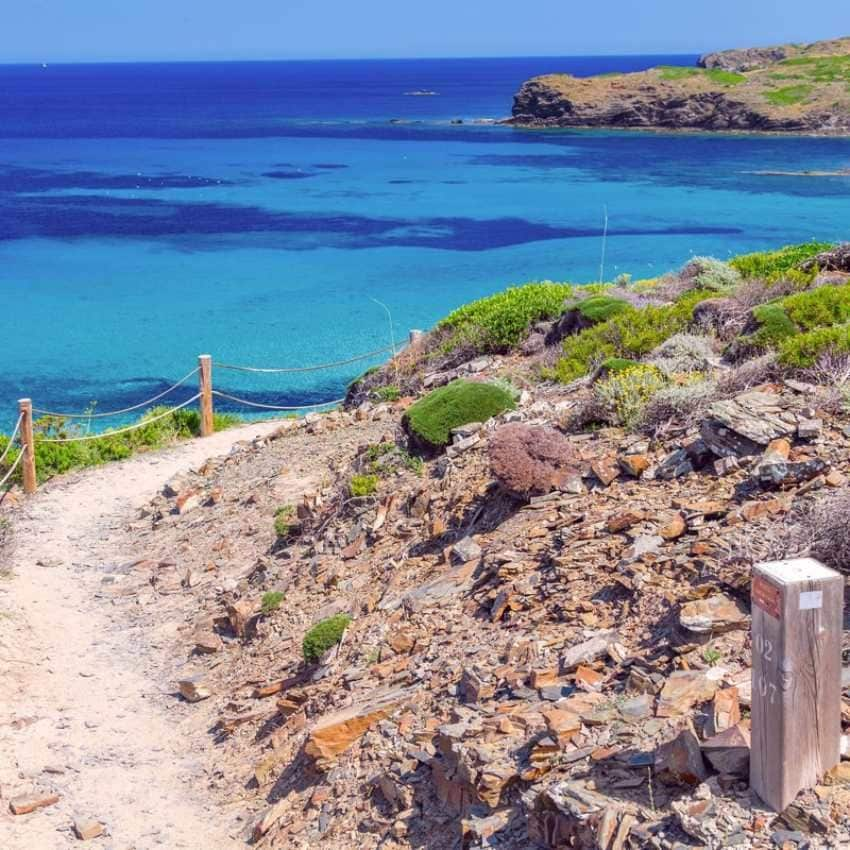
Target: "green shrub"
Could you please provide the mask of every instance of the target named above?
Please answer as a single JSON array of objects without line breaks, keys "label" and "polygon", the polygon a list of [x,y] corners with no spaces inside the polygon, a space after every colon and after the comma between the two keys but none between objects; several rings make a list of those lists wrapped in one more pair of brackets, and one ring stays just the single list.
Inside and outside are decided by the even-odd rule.
[{"label": "green shrub", "polygon": [[799,264],[833,247],[830,243],[813,242],[785,246],[775,251],[759,252],[741,255],[731,259],[729,264],[738,270],[744,278],[761,278],[770,282],[782,277],[796,269]]},{"label": "green shrub", "polygon": [[582,300],[577,303],[576,308],[584,318],[595,323],[603,322],[622,312],[630,306],[627,301],[604,295],[596,295]]},{"label": "green shrub", "polygon": [[840,324],[850,321],[850,284],[841,286],[825,286],[788,296],[780,302],[791,322],[804,332],[819,327]]},{"label": "green shrub", "polygon": [[794,368],[808,368],[815,365],[821,355],[826,353],[845,354],[850,353],[850,325],[835,325],[837,326],[819,328],[790,337],[782,342],[779,349],[779,362],[783,365]]},{"label": "green shrub", "polygon": [[379,443],[372,444],[367,447],[365,454],[367,460],[371,465],[386,455],[397,449],[396,443],[387,441]]},{"label": "green shrub", "polygon": [[391,402],[396,401],[401,397],[401,391],[397,386],[391,385],[383,386],[375,390],[375,394],[383,401]]},{"label": "green shrub", "polygon": [[650,366],[640,365],[626,371],[613,374],[604,380],[597,383],[594,389],[597,398],[607,410],[612,420],[617,424],[630,429],[636,425],[647,404],[653,396],[666,385],[666,380],[659,370]]},{"label": "green shrub", "polygon": [[274,516],[274,530],[278,539],[284,539],[290,536],[292,529],[292,520],[295,514],[295,510],[293,506],[289,505],[284,505],[277,509]]},{"label": "green shrub", "polygon": [[776,347],[784,341],[800,332],[806,332],[821,328],[843,324],[850,321],[850,285],[842,286],[824,286],[791,295],[778,301],[758,306],[753,311],[753,315],[760,327],[749,339],[758,346],[764,348]]},{"label": "green shrub", "polygon": [[284,598],[284,593],[280,591],[269,591],[264,593],[261,600],[261,613],[266,616],[269,615],[279,608]]},{"label": "green shrub", "polygon": [[494,384],[456,380],[446,386],[433,391],[410,407],[404,417],[404,425],[415,440],[429,448],[437,449],[447,445],[451,440],[451,429],[473,422],[483,422],[514,407],[514,400],[508,392]]},{"label": "green shrub", "polygon": [[370,473],[377,476],[389,474],[397,471],[403,467],[415,473],[421,475],[424,465],[422,459],[411,454],[398,446],[393,442],[383,442],[370,445],[365,452],[365,457]]},{"label": "green shrub", "polygon": [[741,282],[741,276],[736,267],[712,257],[694,257],[685,267],[683,272],[692,278],[696,288],[717,293],[726,292]]},{"label": "green shrub", "polygon": [[709,370],[715,365],[716,359],[711,339],[705,336],[686,333],[677,333],[670,337],[653,350],[646,361],[668,375],[683,373],[702,372]]},{"label": "green shrub", "polygon": [[608,375],[627,371],[641,365],[638,361],[617,357],[608,357],[601,364],[600,370],[602,375]]},{"label": "green shrub", "polygon": [[425,464],[422,458],[407,452],[403,452],[404,466],[415,474],[421,477],[423,475],[425,468]]},{"label": "green shrub", "polygon": [[[34,428],[36,464],[38,479],[43,482],[54,476],[75,469],[88,467],[126,458],[139,451],[161,448],[178,440],[200,435],[200,415],[196,410],[180,409],[156,421],[149,421],[169,411],[168,407],[160,406],[148,410],[137,422],[143,425],[135,430],[119,434],[104,431],[99,439],[66,443],[46,443],[45,439],[62,439],[88,435],[85,427],[62,417],[46,416],[35,421]],[[240,422],[240,417],[230,414],[215,414],[214,419],[215,430],[222,430]],[[18,450],[13,447],[4,463],[11,464],[17,459]],[[8,436],[0,434],[0,454],[8,443]],[[20,482],[20,467],[12,478]],[[0,479],[9,467],[0,468]]]},{"label": "green shrub", "polygon": [[379,478],[374,474],[357,474],[352,476],[349,482],[349,492],[352,497],[363,497],[373,495],[377,490]]},{"label": "green shrub", "polygon": [[641,308],[630,307],[608,320],[567,338],[563,342],[563,355],[552,370],[545,372],[543,376],[567,383],[587,374],[596,362],[612,357],[630,359],[644,356],[673,334],[685,329],[692,318],[694,308],[700,301],[713,296],[711,292],[695,290],[688,292],[672,305],[651,305]]},{"label": "green shrub", "polygon": [[438,323],[437,328],[453,331],[443,346],[445,351],[463,345],[469,345],[479,352],[504,352],[517,345],[533,323],[558,316],[564,309],[564,302],[573,292],[571,285],[549,282],[541,282],[517,286],[462,306]]},{"label": "green shrub", "polygon": [[339,642],[345,630],[352,620],[348,614],[339,614],[319,622],[308,631],[303,640],[302,647],[303,657],[307,663],[314,663],[319,661],[323,654]]},{"label": "green shrub", "polygon": [[641,430],[653,436],[661,435],[672,423],[679,427],[691,427],[699,424],[711,403],[717,400],[719,396],[717,385],[712,381],[699,380],[681,385],[670,385],[662,388],[651,397],[641,412],[637,426]]},{"label": "green shrub", "polygon": [[753,317],[759,323],[759,328],[752,336],[752,342],[757,346],[762,348],[775,347],[784,339],[797,333],[797,329],[780,302],[774,302],[768,304],[760,305],[753,310]]}]

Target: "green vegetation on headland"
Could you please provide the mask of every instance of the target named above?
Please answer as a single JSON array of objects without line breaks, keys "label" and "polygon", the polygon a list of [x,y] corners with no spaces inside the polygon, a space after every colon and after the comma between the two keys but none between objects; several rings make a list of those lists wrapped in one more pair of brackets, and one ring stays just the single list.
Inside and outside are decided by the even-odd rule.
[{"label": "green vegetation on headland", "polygon": [[504,351],[517,344],[532,323],[558,315],[561,311],[564,300],[572,293],[572,286],[548,281],[511,288],[460,307],[440,322],[437,327],[448,332],[444,344],[447,350],[452,348],[469,347],[481,352],[493,352]]},{"label": "green vegetation on headland", "polygon": [[[799,275],[798,266],[810,258],[829,249],[831,244],[823,242],[811,241],[806,243],[791,245],[772,251],[751,253],[734,257],[728,263],[746,278],[762,278],[770,283],[782,277]],[[812,275],[802,273],[802,282],[808,282]]]},{"label": "green vegetation on headland", "polygon": [[[817,265],[803,269],[805,262],[831,247],[830,243],[812,242],[738,256],[726,262],[700,257],[691,260],[677,279],[672,275],[645,281],[586,286],[548,283],[516,286],[458,309],[437,325],[437,331],[464,329],[462,334],[448,333],[435,342],[441,355],[451,354],[454,349],[472,347],[475,355],[509,350],[521,342],[535,323],[545,318],[553,319],[574,310],[592,324],[567,335],[563,342],[563,354],[546,376],[567,382],[586,374],[600,361],[613,362],[615,370],[625,361],[633,361],[647,354],[666,339],[690,326],[696,306],[707,299],[732,295],[737,289],[748,288],[751,298],[756,298],[754,286],[763,286],[763,297],[753,309],[755,318],[764,317],[765,324],[783,323],[784,330],[764,334],[764,344],[777,343],[788,334],[850,320],[850,289],[839,285],[805,291],[817,275]],[[493,327],[512,328],[497,347],[491,343]],[[526,309],[528,304],[537,303],[542,288],[551,295],[544,308]],[[554,304],[555,293],[561,296],[559,307]],[[802,292],[788,296],[788,287]]]},{"label": "green vegetation on headland", "polygon": [[758,131],[850,134],[850,37],[808,44],[724,51],[703,56],[697,66],[661,66],[638,72],[577,78],[567,74],[547,74],[524,82],[514,99],[512,123],[531,127],[610,127],[692,129],[715,131]]},{"label": "green vegetation on headland", "polygon": [[[136,452],[161,448],[182,439],[200,435],[200,417],[197,411],[184,408],[151,422],[169,410],[162,405],[148,411],[137,421],[143,425],[131,431],[120,433],[103,432],[98,438],[66,443],[49,443],[44,440],[91,436],[86,429],[64,418],[48,415],[33,422],[36,448],[36,468],[39,481],[45,481],[54,476],[76,469],[94,466],[129,457]],[[215,431],[237,425],[241,420],[237,415],[215,413],[214,418]],[[0,468],[0,479],[16,461],[20,450],[14,445]],[[9,435],[0,435],[0,455],[7,448]],[[21,470],[19,466],[12,479],[16,483],[20,481]]]},{"label": "green vegetation on headland", "polygon": [[[625,274],[612,283],[584,285],[529,283],[478,300],[451,313],[411,352],[367,377],[358,391],[379,400],[381,386],[391,380],[406,395],[422,394],[424,375],[444,374],[449,383],[426,394],[408,409],[403,422],[414,445],[439,450],[451,442],[453,428],[507,411],[517,398],[506,389],[545,380],[572,386],[563,395],[568,408],[576,407],[572,393],[592,391],[592,400],[577,417],[583,424],[606,423],[653,433],[673,421],[689,422],[713,400],[730,397],[740,390],[786,376],[820,382],[832,375],[850,375],[850,247],[814,241],[735,257],[727,261],[697,256],[680,269],[650,280],[633,281]],[[458,379],[478,357],[503,354],[502,366],[485,383]]]},{"label": "green vegetation on headland", "polygon": [[709,69],[687,66],[659,66],[660,75],[663,80],[677,80],[697,75],[703,75],[714,82],[721,85],[730,86],[738,85],[745,82],[746,78],[743,74],[731,72],[716,68]]},{"label": "green vegetation on headland", "polygon": [[635,359],[647,354],[666,339],[685,328],[692,319],[693,309],[701,301],[714,296],[710,290],[697,290],[685,294],[669,305],[648,305],[641,308],[630,306],[609,319],[602,321],[564,340],[562,355],[553,368],[544,370],[543,376],[567,383],[588,373],[598,360],[609,358]]}]

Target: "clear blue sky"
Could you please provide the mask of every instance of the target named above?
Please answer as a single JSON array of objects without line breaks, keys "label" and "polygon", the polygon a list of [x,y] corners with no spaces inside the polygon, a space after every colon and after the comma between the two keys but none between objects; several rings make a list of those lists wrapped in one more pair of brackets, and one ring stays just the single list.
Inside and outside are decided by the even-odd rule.
[{"label": "clear blue sky", "polygon": [[0,21],[0,62],[219,59],[345,58],[420,56],[476,56],[686,52],[850,35],[850,2],[846,0],[542,0],[429,0],[417,3],[401,0],[6,0]]}]

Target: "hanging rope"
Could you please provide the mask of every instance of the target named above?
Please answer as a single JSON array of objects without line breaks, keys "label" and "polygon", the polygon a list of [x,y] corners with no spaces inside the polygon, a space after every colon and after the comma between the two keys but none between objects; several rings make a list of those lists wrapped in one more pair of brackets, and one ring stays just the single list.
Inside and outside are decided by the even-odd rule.
[{"label": "hanging rope", "polygon": [[24,456],[24,452],[22,450],[2,480],[0,480],[0,489],[10,480],[16,469],[21,462]]},{"label": "hanging rope", "polygon": [[80,442],[101,439],[115,436],[142,428],[167,417],[179,410],[197,401],[201,397],[199,392],[191,398],[177,406],[170,408],[166,411],[156,416],[141,421],[133,425],[118,429],[96,434],[78,437],[60,438],[43,438],[35,440],[38,443],[65,443]]},{"label": "hanging rope", "polygon": [[259,373],[300,373],[323,370],[349,364],[381,354],[396,351],[396,346],[387,346],[347,359],[328,363],[302,367],[268,368],[244,366],[220,363],[214,363],[216,368],[242,372]]},{"label": "hanging rope", "polygon": [[33,407],[33,411],[45,415],[71,419],[93,419],[109,417],[128,413],[142,408],[148,406],[164,397],[176,389],[184,384],[199,371],[198,366],[177,382],[157,395],[145,401],[123,409],[113,411],[97,413],[62,413]]},{"label": "hanging rope", "polygon": [[286,406],[270,405],[252,401],[234,396],[217,390],[213,390],[212,394],[238,404],[269,410],[286,411],[293,411],[313,409],[328,406],[341,404],[345,399],[344,397],[339,399],[319,403],[297,406]]},{"label": "hanging rope", "polygon": [[20,414],[14,429],[9,439],[9,441],[0,458],[0,465],[5,460],[11,449],[17,436],[24,416]]}]

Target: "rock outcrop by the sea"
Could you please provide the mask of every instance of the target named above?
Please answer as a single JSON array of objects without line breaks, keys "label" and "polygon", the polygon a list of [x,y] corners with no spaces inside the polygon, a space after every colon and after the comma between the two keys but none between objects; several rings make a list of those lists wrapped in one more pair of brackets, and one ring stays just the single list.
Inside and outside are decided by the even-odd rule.
[{"label": "rock outcrop by the sea", "polygon": [[[704,55],[696,67],[663,66],[640,72],[580,78],[565,74],[539,76],[525,82],[515,96],[510,124],[532,127],[601,127],[826,133],[850,133],[850,37],[807,45],[734,50]],[[832,72],[822,73],[825,62]]]}]

